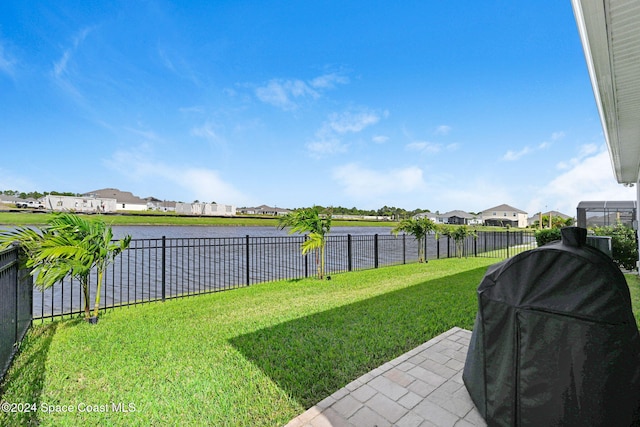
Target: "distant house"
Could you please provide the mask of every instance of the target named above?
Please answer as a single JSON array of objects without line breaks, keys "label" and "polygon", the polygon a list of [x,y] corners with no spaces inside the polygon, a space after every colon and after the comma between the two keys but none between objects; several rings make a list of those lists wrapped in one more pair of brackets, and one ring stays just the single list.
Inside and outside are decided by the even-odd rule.
[{"label": "distant house", "polygon": [[83,196],[45,195],[42,201],[46,209],[59,212],[72,212],[95,213],[112,213],[116,211],[117,205],[115,198]]},{"label": "distant house", "polygon": [[534,226],[535,224],[540,222],[541,221],[541,217],[544,216],[552,218],[559,217],[565,220],[573,217],[569,216],[558,211],[549,211],[545,213],[540,212],[527,219],[527,225],[530,227]]},{"label": "distant house", "polygon": [[412,217],[416,219],[422,218],[426,218],[429,219],[435,223],[444,223],[444,217],[439,214],[430,212],[424,212],[416,214]]},{"label": "distant house", "polygon": [[147,201],[147,206],[149,210],[153,210],[163,212],[172,212],[176,210],[176,206],[177,202],[173,201],[160,200],[154,197],[148,197],[144,199]]},{"label": "distant house", "polygon": [[84,196],[98,198],[105,198],[116,199],[117,202],[116,207],[116,211],[147,211],[149,208],[146,200],[134,195],[130,192],[122,191],[112,188],[107,188],[105,189],[97,190],[84,194]]},{"label": "distant house", "polygon": [[24,200],[20,198],[21,197],[11,195],[1,194],[0,195],[0,203],[5,204],[11,205],[15,205],[16,202],[20,202]]},{"label": "distant house", "polygon": [[238,208],[236,212],[249,215],[267,215],[274,216],[285,215],[291,212],[291,210],[282,208],[272,207],[266,205],[262,205],[257,207],[246,207]]},{"label": "distant house", "polygon": [[183,215],[221,216],[236,216],[236,207],[231,205],[226,205],[207,203],[184,203],[178,202],[175,206],[176,213]]},{"label": "distant house", "polygon": [[467,225],[477,225],[482,223],[482,220],[476,215],[471,214],[467,212],[459,210],[454,210],[443,214],[426,212],[415,215],[416,218],[425,217],[438,224]]},{"label": "distant house", "polygon": [[481,212],[481,217],[484,225],[497,226],[508,226],[521,228],[525,228],[527,225],[527,213],[521,210],[505,204],[503,204],[489,209],[487,209]]},{"label": "distant house", "polygon": [[476,225],[481,223],[481,220],[477,216],[464,211],[458,210],[454,210],[441,215],[446,219],[446,224],[469,225]]}]

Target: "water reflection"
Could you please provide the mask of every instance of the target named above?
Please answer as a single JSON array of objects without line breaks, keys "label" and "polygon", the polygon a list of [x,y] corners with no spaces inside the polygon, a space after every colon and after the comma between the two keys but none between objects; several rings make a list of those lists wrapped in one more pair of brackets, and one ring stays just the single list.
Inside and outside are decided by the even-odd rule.
[{"label": "water reflection", "polygon": [[[251,237],[270,237],[285,236],[289,235],[287,230],[280,230],[276,227],[254,226],[178,226],[113,226],[114,238],[119,239],[129,234],[135,239],[151,239],[160,238],[164,236],[168,238],[216,238],[243,237],[247,235]],[[390,235],[393,227],[332,227],[330,235],[358,235],[369,234]]]}]

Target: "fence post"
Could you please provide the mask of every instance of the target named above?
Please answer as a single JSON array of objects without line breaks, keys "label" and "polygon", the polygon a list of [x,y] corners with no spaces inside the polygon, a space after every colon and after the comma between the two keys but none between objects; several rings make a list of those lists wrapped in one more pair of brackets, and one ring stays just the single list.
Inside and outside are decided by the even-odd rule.
[{"label": "fence post", "polygon": [[450,255],[450,246],[451,248],[450,241],[450,236],[447,236],[447,258],[448,258],[452,257]]},{"label": "fence post", "polygon": [[509,258],[510,251],[509,244],[510,246],[509,231],[507,228],[506,233],[506,250],[507,258]]},{"label": "fence post", "polygon": [[436,238],[436,245],[437,259],[440,259],[440,238]]},{"label": "fence post", "polygon": [[[304,264],[305,276],[303,277],[307,278],[309,277],[308,272],[309,274],[308,267],[308,254],[304,254],[306,255],[303,255],[304,259]],[[304,235],[304,240],[306,241],[308,237],[307,235]]]},{"label": "fence post", "polygon": [[348,271],[351,272],[352,270],[352,238],[351,234],[347,234],[347,245]]},{"label": "fence post", "polygon": [[245,240],[245,247],[246,267],[246,271],[245,269],[246,277],[246,285],[250,287],[250,254],[249,239],[250,239],[249,235],[246,235]]},{"label": "fence post", "polygon": [[477,257],[477,236],[474,236],[473,239],[473,243],[474,257]]},{"label": "fence post", "polygon": [[18,320],[19,302],[19,298],[20,268],[18,263],[16,261],[16,279],[14,283],[15,288],[14,311],[14,349],[17,348],[17,344],[20,342],[19,335]]},{"label": "fence post", "polygon": [[406,264],[406,235],[404,232],[402,236],[403,238],[403,264]]},{"label": "fence post", "polygon": [[424,261],[425,263],[428,262],[428,243],[427,245],[428,234],[425,234],[424,241]]},{"label": "fence post", "polygon": [[378,238],[378,234],[375,234],[374,237],[374,268],[378,268],[379,264],[379,257]]},{"label": "fence post", "polygon": [[162,273],[161,277],[162,291],[162,302],[164,302],[166,298],[166,236],[162,236]]}]

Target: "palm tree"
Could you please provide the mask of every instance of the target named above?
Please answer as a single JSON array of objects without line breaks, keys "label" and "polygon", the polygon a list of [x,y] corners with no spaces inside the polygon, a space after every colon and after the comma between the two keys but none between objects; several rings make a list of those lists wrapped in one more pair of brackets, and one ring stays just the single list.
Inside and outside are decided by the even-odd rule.
[{"label": "palm tree", "polygon": [[418,262],[425,262],[426,258],[424,252],[424,246],[423,242],[429,232],[436,230],[436,224],[428,218],[424,217],[415,217],[403,220],[391,231],[396,236],[401,231],[414,236],[418,243]]},{"label": "palm tree", "polygon": [[302,254],[306,255],[309,251],[313,250],[315,254],[318,278],[323,279],[325,271],[325,235],[330,232],[331,224],[331,214],[321,215],[317,206],[310,208],[298,209],[278,219],[278,228],[282,229],[289,227],[289,234],[298,233],[308,233],[307,237],[301,246]]},{"label": "palm tree", "polygon": [[450,237],[455,241],[457,255],[460,259],[463,255],[464,249],[464,243],[467,237],[475,237],[477,236],[474,230],[465,225],[453,226],[444,227],[442,233]]},{"label": "palm tree", "polygon": [[[48,225],[38,229],[26,227],[19,227],[13,230],[7,230],[0,233],[0,248],[6,247],[17,241],[24,252],[24,266],[31,269],[31,274],[35,277],[34,284],[41,289],[47,289],[68,276],[80,281],[84,298],[85,319],[97,321],[104,272],[108,264],[129,245],[132,236],[127,236],[120,241],[112,242],[113,235],[111,227],[107,226],[102,219],[92,219],[69,213],[56,214],[48,221]],[[95,269],[97,276],[97,284],[93,317],[91,317],[90,306],[89,275]]]}]

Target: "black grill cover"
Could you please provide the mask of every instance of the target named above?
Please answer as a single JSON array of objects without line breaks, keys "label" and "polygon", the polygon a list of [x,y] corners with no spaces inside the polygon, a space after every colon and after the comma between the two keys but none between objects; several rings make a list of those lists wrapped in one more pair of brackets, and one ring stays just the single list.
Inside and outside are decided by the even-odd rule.
[{"label": "black grill cover", "polygon": [[623,275],[609,257],[595,248],[585,245],[587,230],[577,227],[562,228],[562,242],[555,242],[515,256],[488,269],[477,290],[479,307],[463,373],[463,381],[479,411],[490,426],[636,426],[640,401],[640,335],[632,312],[629,290]]}]

